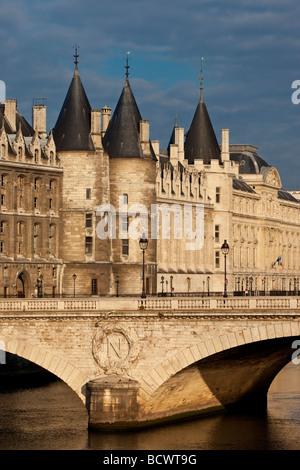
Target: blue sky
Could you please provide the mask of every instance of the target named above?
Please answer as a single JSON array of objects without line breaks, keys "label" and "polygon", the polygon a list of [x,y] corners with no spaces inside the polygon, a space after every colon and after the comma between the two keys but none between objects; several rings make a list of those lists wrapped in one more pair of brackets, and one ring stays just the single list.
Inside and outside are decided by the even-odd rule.
[{"label": "blue sky", "polygon": [[74,44],[79,46],[79,72],[92,107],[97,108],[108,105],[114,109],[124,84],[126,52],[130,51],[130,82],[143,118],[149,119],[151,139],[160,140],[162,148],[167,146],[177,112],[179,125],[187,130],[191,122],[199,97],[199,81],[201,62],[203,56],[204,96],[219,143],[222,128],[230,128],[230,143],[252,144],[259,147],[259,154],[279,170],[285,189],[300,189],[300,106],[292,103],[292,82],[300,79],[300,3],[295,0],[230,0],[226,1],[196,0],[116,0],[112,2],[97,0],[11,0],[2,4],[0,15],[0,79],[6,83],[6,98],[17,98],[19,109],[30,123],[33,98],[47,98],[47,130],[54,126],[71,80],[74,68]]}]

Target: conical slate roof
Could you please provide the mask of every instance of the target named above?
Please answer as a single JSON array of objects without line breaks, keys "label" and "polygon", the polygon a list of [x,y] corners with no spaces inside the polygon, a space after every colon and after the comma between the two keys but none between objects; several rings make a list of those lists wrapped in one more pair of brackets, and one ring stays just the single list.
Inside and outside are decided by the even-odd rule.
[{"label": "conical slate roof", "polygon": [[91,137],[91,107],[81,81],[76,62],[75,72],[55,126],[53,130],[53,135],[57,151],[61,151],[82,150],[82,151],[95,150]]},{"label": "conical slate roof", "polygon": [[193,160],[202,159],[205,164],[209,164],[212,159],[218,159],[221,163],[221,153],[209,115],[204,100],[202,87],[199,101],[190,127],[185,140],[185,157],[191,165],[195,162]]},{"label": "conical slate roof", "polygon": [[135,158],[143,158],[143,152],[140,144],[139,129],[139,123],[142,119],[127,76],[122,92],[103,139],[103,144],[104,150],[108,153],[110,158],[128,157]]}]

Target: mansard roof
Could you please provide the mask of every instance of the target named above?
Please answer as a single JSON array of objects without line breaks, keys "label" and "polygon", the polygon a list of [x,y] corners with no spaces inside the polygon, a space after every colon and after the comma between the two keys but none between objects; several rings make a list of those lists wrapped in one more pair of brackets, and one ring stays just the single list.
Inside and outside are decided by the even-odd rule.
[{"label": "mansard roof", "polygon": [[203,160],[204,164],[209,164],[212,158],[221,161],[221,155],[220,148],[204,101],[202,85],[201,87],[200,98],[189,129],[186,136],[185,145],[185,157],[188,161],[189,164],[193,164],[195,160],[199,159]]},{"label": "mansard roof", "polygon": [[264,168],[270,168],[270,166],[263,158],[259,156],[257,152],[258,148],[251,145],[230,145],[230,160],[234,161],[239,163],[239,174],[260,174]]},{"label": "mansard roof", "polygon": [[141,115],[134,96],[127,76],[122,92],[103,139],[103,147],[108,153],[110,158],[126,157],[143,158],[143,153],[140,142],[139,131],[139,123],[142,119]]},{"label": "mansard roof", "polygon": [[77,64],[75,61],[76,65],[73,77],[61,110],[53,131],[53,135],[57,151],[70,151],[74,150],[85,151],[91,151],[95,150],[91,135],[91,107],[83,86],[78,71]]}]

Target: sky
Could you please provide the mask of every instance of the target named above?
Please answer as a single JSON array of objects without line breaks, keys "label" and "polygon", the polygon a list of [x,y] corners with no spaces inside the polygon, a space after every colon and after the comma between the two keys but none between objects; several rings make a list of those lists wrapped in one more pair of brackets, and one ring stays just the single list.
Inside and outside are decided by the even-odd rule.
[{"label": "sky", "polygon": [[289,190],[300,189],[300,98],[292,85],[300,87],[300,2],[296,0],[156,0],[115,0],[111,2],[100,0],[0,0],[0,81],[5,82],[6,98],[17,99],[19,110],[31,124],[33,99],[47,99],[47,131],[54,127],[73,75],[75,46],[78,47],[79,73],[92,108],[99,109],[108,105],[114,110],[124,85],[126,57],[129,58],[130,83],[143,119],[150,121],[150,140],[159,140],[161,148],[167,148],[177,114],[178,125],[188,131],[199,99],[201,65],[203,74],[204,97],[217,138],[221,144],[221,129],[230,129],[230,144],[250,144],[258,147],[258,154],[279,170],[283,187]]}]

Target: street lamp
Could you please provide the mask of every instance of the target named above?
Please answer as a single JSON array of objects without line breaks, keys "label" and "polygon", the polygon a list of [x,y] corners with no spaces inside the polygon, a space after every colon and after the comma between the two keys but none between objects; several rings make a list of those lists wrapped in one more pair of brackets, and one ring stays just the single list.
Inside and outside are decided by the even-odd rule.
[{"label": "street lamp", "polygon": [[75,284],[77,276],[75,273],[74,273],[72,277],[73,277],[74,285],[73,295],[75,298]]},{"label": "street lamp", "polygon": [[190,277],[187,277],[188,290],[188,294],[189,294],[190,288],[190,279],[191,281]]},{"label": "street lamp", "polygon": [[146,298],[145,285],[145,250],[147,249],[148,245],[148,241],[145,236],[145,234],[143,234],[141,239],[139,240],[139,244],[141,251],[142,249],[143,257],[143,285],[141,298]]},{"label": "street lamp", "polygon": [[227,285],[226,268],[226,258],[229,252],[229,246],[226,239],[224,242],[222,246],[221,245],[221,250],[224,256],[224,297],[227,297]]},{"label": "street lamp", "polygon": [[38,296],[39,298],[43,297],[43,275],[41,274],[40,273],[37,279],[37,288]]},{"label": "street lamp", "polygon": [[172,297],[173,289],[173,277],[171,274],[170,279],[170,289],[171,295]]},{"label": "street lamp", "polygon": [[162,292],[161,292],[163,296],[164,294],[164,276],[161,276],[161,282],[160,282],[162,285]]},{"label": "street lamp", "polygon": [[119,294],[118,290],[119,282],[119,277],[117,274],[116,278],[116,282],[115,280],[116,286],[116,295],[118,298]]}]

